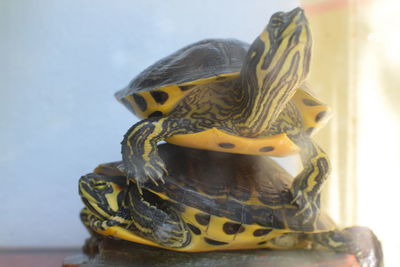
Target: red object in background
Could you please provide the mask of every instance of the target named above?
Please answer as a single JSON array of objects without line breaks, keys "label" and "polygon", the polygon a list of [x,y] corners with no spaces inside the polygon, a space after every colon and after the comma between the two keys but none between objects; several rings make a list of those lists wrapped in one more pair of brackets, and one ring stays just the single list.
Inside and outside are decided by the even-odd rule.
[{"label": "red object in background", "polygon": [[55,267],[62,266],[65,257],[79,253],[80,253],[80,249],[71,249],[67,250],[20,250],[4,251],[0,251],[0,266],[3,267]]}]

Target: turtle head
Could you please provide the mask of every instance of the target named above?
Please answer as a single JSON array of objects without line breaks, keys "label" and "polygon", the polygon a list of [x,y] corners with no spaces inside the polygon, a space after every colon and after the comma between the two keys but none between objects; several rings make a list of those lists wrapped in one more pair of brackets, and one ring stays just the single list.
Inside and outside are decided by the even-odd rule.
[{"label": "turtle head", "polygon": [[84,203],[89,210],[96,216],[103,219],[107,219],[114,216],[123,209],[123,203],[125,199],[125,194],[124,185],[118,181],[124,182],[126,179],[114,179],[119,177],[107,177],[99,174],[93,173],[89,174],[81,177],[79,181],[79,193]]},{"label": "turtle head", "polygon": [[297,8],[289,12],[279,12],[272,15],[268,24],[252,44],[247,53],[241,72],[242,84],[246,97],[244,97],[245,105],[242,127],[246,127],[251,131],[248,135],[258,135],[268,130],[295,93],[300,84],[304,81],[309,71],[309,65],[311,54],[311,45],[312,41],[309,26],[304,12],[301,8]]},{"label": "turtle head", "polygon": [[301,8],[297,8],[289,12],[278,12],[273,15],[272,16],[264,32],[260,35],[260,39],[263,41],[265,46],[263,50],[265,54],[270,56],[264,58],[262,64],[264,69],[276,69],[289,74],[291,79],[296,79],[292,76],[298,76],[297,78],[300,82],[305,79],[309,71],[309,64],[311,53],[311,46],[312,40],[309,27],[308,22],[303,10]]}]

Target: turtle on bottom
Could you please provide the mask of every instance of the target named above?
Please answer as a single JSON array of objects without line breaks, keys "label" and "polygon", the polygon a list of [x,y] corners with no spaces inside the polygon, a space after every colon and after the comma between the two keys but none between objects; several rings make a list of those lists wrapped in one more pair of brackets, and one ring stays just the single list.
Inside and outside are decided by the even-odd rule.
[{"label": "turtle on bottom", "polygon": [[339,230],[326,214],[320,213],[315,224],[305,223],[301,216],[294,216],[298,209],[296,205],[291,204],[293,197],[289,189],[292,177],[276,163],[267,157],[226,153],[192,149],[166,144],[158,146],[160,155],[171,172],[165,179],[165,183],[161,186],[148,182],[142,185],[142,195],[135,184],[126,185],[125,174],[118,169],[119,162],[104,164],[97,167],[94,172],[81,177],[79,184],[79,191],[85,206],[81,213],[81,219],[90,232],[143,244],[177,251],[194,252],[221,250],[256,249],[264,248],[275,249],[290,249],[305,248],[329,250],[354,254],[362,266],[382,266],[382,250],[379,242],[371,230],[361,227],[352,227]]},{"label": "turtle on bottom", "polygon": [[283,156],[299,152],[305,169],[296,177],[291,189],[294,196],[293,200],[300,208],[297,215],[303,214],[302,218],[314,222],[319,209],[318,202],[320,191],[330,171],[330,166],[326,154],[310,137],[327,118],[327,107],[304,90],[304,82],[309,71],[311,52],[311,34],[307,20],[302,9],[297,8],[289,12],[277,12],[271,18],[267,26],[251,45],[232,39],[208,39],[187,46],[153,64],[142,72],[124,89],[116,93],[116,97],[131,111],[142,119],[128,130],[122,142],[122,155],[127,178],[138,185],[150,180],[157,184],[163,181],[169,170],[159,156],[157,149],[157,143],[164,140],[170,143],[188,147],[233,153],[257,155]]}]

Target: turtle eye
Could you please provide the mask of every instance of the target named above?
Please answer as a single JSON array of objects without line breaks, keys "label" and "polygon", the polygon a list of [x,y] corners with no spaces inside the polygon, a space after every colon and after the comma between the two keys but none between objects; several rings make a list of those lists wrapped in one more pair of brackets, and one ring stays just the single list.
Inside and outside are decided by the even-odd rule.
[{"label": "turtle eye", "polygon": [[94,188],[99,190],[103,190],[107,188],[107,183],[103,182],[98,182],[94,184]]}]

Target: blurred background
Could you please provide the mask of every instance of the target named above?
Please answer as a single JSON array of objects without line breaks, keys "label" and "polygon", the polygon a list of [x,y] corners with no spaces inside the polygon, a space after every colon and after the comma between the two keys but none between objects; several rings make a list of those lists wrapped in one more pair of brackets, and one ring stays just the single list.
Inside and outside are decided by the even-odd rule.
[{"label": "blurred background", "polygon": [[[333,108],[334,116],[329,125],[318,134],[318,140],[330,155],[334,169],[324,193],[324,205],[340,226],[359,224],[371,227],[384,243],[387,264],[395,262],[396,252],[400,252],[399,219],[396,196],[400,185],[400,156],[399,85],[400,40],[395,30],[400,26],[398,18],[400,4],[393,0],[284,0],[218,1],[206,0],[199,2],[178,0],[162,1],[97,0],[95,6],[93,1],[63,0],[22,1],[2,0],[0,4],[0,200],[0,248],[79,248],[88,235],[79,220],[79,212],[82,206],[77,190],[77,183],[80,176],[91,171],[97,164],[120,159],[120,142],[125,132],[137,119],[113,98],[114,92],[125,86],[136,74],[155,61],[188,44],[206,38],[233,37],[250,43],[266,24],[271,14],[279,10],[287,11],[299,5],[304,7],[312,25],[314,37],[314,58],[309,81],[316,94]],[[289,159],[284,164],[289,165],[294,159]]]}]

